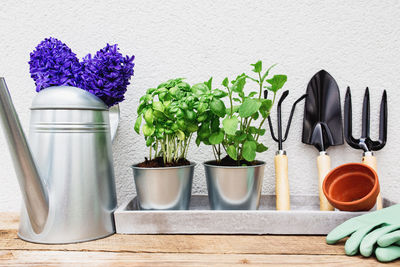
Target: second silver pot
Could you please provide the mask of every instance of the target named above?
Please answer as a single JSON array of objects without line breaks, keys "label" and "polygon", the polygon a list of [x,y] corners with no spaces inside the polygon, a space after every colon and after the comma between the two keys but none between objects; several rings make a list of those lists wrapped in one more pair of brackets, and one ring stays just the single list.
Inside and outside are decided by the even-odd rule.
[{"label": "second silver pot", "polygon": [[139,167],[136,165],[132,165],[136,189],[138,202],[140,209],[149,210],[182,210],[189,209],[194,169],[196,163],[192,163],[189,165],[174,167],[146,168]]},{"label": "second silver pot", "polygon": [[254,210],[258,209],[260,200],[265,166],[265,162],[261,162],[257,165],[253,166],[222,166],[212,165],[210,161],[204,163],[207,183],[209,201],[211,209],[218,210]]}]

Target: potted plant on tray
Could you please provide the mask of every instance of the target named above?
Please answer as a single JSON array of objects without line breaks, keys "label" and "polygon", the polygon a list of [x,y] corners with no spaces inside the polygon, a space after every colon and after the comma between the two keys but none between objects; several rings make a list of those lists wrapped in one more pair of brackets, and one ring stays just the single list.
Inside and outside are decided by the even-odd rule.
[{"label": "potted plant on tray", "polygon": [[195,164],[187,160],[187,154],[192,136],[198,129],[199,119],[197,115],[199,109],[203,108],[198,99],[193,93],[189,84],[179,78],[170,80],[161,84],[156,88],[149,88],[145,95],[140,98],[140,104],[137,111],[138,115],[135,125],[135,130],[138,134],[141,128],[146,141],[146,145],[149,149],[149,156],[141,163],[132,166],[133,170],[139,205],[140,209],[188,209],[190,200],[193,175]]},{"label": "potted plant on tray", "polygon": [[[213,149],[215,160],[204,162],[207,182],[209,201],[212,209],[258,209],[261,193],[265,162],[256,159],[257,153],[266,151],[267,147],[259,141],[260,137],[264,135],[266,131],[263,126],[275,101],[277,91],[283,87],[287,79],[287,75],[275,75],[268,80],[269,72],[273,66],[264,71],[262,69],[262,61],[252,64],[256,79],[243,73],[230,82],[226,77],[221,84],[226,91],[215,89],[202,93],[202,98],[206,101],[208,108],[204,113],[207,118],[201,122],[196,142],[198,145],[202,142],[207,145],[211,145]],[[257,86],[257,90],[246,94],[244,90],[247,81],[254,82]],[[266,99],[262,97],[264,88],[272,92],[272,99]],[[211,79],[204,85],[194,85],[193,88],[211,88]],[[227,109],[220,96],[229,98],[229,105]],[[227,153],[223,158],[223,152]]]}]

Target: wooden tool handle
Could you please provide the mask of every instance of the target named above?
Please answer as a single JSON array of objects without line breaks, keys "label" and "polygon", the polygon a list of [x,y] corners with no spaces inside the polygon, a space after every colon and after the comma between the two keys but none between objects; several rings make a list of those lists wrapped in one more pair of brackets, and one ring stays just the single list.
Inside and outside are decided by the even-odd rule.
[{"label": "wooden tool handle", "polygon": [[318,175],[319,179],[319,188],[320,206],[320,210],[323,211],[333,211],[334,207],[329,203],[324,194],[322,189],[322,185],[324,180],[326,176],[329,172],[331,168],[331,161],[329,156],[325,153],[325,154],[321,153],[317,158]]},{"label": "wooden tool handle", "polygon": [[[367,165],[371,167],[377,172],[377,161],[375,156],[371,155],[364,155],[362,159],[362,163]],[[377,210],[379,210],[383,208],[383,203],[381,194],[380,192],[377,198],[376,206]]]},{"label": "wooden tool handle", "polygon": [[279,210],[290,210],[290,195],[288,177],[288,159],[286,155],[282,154],[277,154],[274,159],[275,165],[276,188],[276,209]]}]

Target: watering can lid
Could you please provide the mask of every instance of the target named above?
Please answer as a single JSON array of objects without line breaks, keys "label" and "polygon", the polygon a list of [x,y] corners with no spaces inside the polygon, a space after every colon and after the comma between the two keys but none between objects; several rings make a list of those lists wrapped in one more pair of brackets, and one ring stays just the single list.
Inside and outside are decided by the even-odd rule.
[{"label": "watering can lid", "polygon": [[96,96],[82,89],[76,87],[68,86],[52,86],[54,87],[49,87],[42,90],[37,94],[32,103],[31,109],[78,109],[101,110],[108,110],[108,108],[102,100]]}]

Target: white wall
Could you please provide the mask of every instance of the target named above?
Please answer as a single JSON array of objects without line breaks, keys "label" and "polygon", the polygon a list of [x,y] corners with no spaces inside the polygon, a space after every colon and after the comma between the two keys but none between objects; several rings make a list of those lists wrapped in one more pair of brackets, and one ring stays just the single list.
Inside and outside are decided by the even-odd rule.
[{"label": "white wall", "polygon": [[[136,55],[135,76],[126,96],[126,101],[121,104],[122,116],[119,131],[113,147],[119,203],[135,195],[130,165],[142,161],[146,153],[143,138],[134,133],[133,128],[139,96],[147,89],[169,78],[184,77],[191,83],[206,81],[211,74],[219,84],[225,76],[233,77],[237,74],[251,69],[249,64],[261,59],[267,64],[279,63],[274,72],[288,74],[286,89],[292,90],[286,103],[291,103],[303,93],[311,76],[321,68],[328,70],[337,80],[343,97],[347,85],[352,86],[355,136],[360,132],[360,115],[363,93],[366,86],[370,86],[372,102],[372,134],[377,137],[377,121],[380,97],[383,89],[388,89],[389,111],[388,144],[382,151],[376,152],[383,195],[395,201],[400,201],[400,179],[399,156],[400,144],[397,139],[400,134],[400,125],[398,121],[400,95],[399,91],[400,79],[400,1],[281,1],[124,1],[15,1],[2,0],[0,7],[0,75],[5,77],[24,128],[28,128],[30,103],[35,94],[34,84],[30,77],[28,65],[29,54],[42,39],[49,36],[57,37],[68,44],[80,57],[103,47],[107,42],[120,44],[122,53]],[[291,194],[317,194],[316,158],[317,152],[314,148],[301,143],[302,106],[295,115],[289,139],[284,145],[289,157],[289,169]],[[18,210],[21,198],[4,135],[0,133],[0,211]],[[329,149],[333,166],[349,162],[360,161],[362,152],[344,145]],[[263,140],[272,148],[258,157],[268,162],[264,183],[264,193],[272,193],[274,189],[273,157],[276,146],[267,135]],[[199,163],[211,158],[212,154],[210,147],[192,145],[189,158]],[[207,193],[203,169],[200,164],[196,169],[193,193]],[[284,108],[286,118],[290,107],[286,104]]]}]

